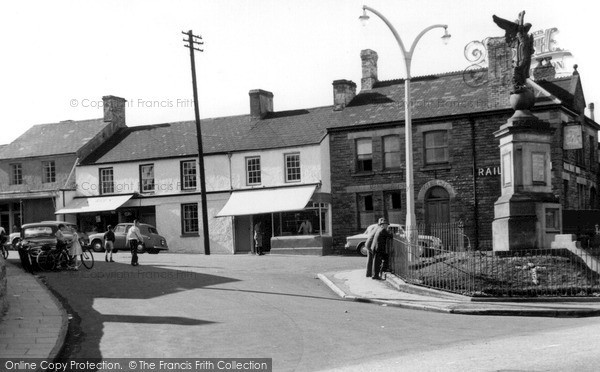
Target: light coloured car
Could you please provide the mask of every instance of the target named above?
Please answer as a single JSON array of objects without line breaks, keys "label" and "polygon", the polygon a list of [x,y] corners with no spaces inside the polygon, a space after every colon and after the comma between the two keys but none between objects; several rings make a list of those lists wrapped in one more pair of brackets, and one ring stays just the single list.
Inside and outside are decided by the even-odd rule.
[{"label": "light coloured car", "polygon": [[[140,223],[139,227],[143,240],[138,246],[138,253],[143,253],[147,252],[151,254],[156,254],[161,251],[168,250],[168,247],[166,239],[160,235],[155,227],[151,225]],[[116,225],[114,229],[115,239],[113,252],[116,252],[120,250],[126,251],[130,251],[126,238],[127,233],[133,224],[134,223],[121,223]],[[90,246],[94,251],[99,252],[104,251],[104,232],[89,235]]]},{"label": "light coloured car", "polygon": [[[346,238],[345,249],[353,250],[364,256],[367,256],[367,251],[365,245],[370,230],[375,228],[377,224],[370,225],[363,233],[350,236]],[[428,235],[418,235],[418,244],[421,249],[421,254],[425,253],[424,248],[431,248],[442,249],[443,246],[440,238]],[[403,225],[393,223],[389,225],[388,230],[393,233],[395,237],[402,239],[406,239],[406,233]]]}]

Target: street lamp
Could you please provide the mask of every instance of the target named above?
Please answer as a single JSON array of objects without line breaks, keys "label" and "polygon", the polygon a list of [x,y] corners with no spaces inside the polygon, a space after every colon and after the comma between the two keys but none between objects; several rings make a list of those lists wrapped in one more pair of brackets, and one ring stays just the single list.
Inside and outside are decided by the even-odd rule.
[{"label": "street lamp", "polygon": [[451,36],[448,32],[447,25],[439,24],[433,25],[426,28],[418,34],[409,51],[407,51],[402,41],[397,32],[390,22],[380,13],[376,10],[367,6],[363,6],[363,14],[359,18],[365,26],[369,18],[367,10],[379,17],[389,28],[393,34],[402,52],[405,63],[406,76],[405,83],[405,125],[406,177],[406,196],[407,202],[406,229],[407,237],[412,243],[415,239],[417,235],[411,233],[416,230],[416,220],[414,202],[413,160],[412,139],[411,105],[410,78],[411,80],[411,61],[416,45],[423,35],[429,31],[436,28],[444,28],[445,31],[442,39],[446,45]]}]

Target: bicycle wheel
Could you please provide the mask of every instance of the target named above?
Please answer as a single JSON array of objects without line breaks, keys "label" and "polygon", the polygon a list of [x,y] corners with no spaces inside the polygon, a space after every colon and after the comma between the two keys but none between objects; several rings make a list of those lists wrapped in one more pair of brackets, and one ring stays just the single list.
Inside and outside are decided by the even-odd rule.
[{"label": "bicycle wheel", "polygon": [[37,265],[40,269],[44,271],[48,271],[53,270],[56,264],[56,258],[54,254],[50,251],[40,251],[36,258],[36,261]]},{"label": "bicycle wheel", "polygon": [[94,263],[94,257],[90,249],[89,248],[85,248],[80,256],[80,260],[87,269],[91,269],[93,267]]}]

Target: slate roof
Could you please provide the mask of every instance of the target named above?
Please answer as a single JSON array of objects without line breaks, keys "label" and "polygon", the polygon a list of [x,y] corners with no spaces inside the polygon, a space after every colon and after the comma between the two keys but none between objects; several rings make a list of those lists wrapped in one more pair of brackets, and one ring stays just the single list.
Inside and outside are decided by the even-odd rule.
[{"label": "slate roof", "polygon": [[65,121],[57,123],[35,125],[28,130],[11,143],[1,148],[0,149],[0,159],[8,159],[69,154],[74,154],[84,145],[101,131],[109,123],[105,123],[103,119],[90,119],[92,120],[72,121]]},{"label": "slate roof", "polygon": [[[248,115],[201,119],[204,154],[211,154],[319,144],[329,129],[365,126],[383,123],[404,121],[404,79],[379,82],[370,90],[359,93],[343,110],[335,111],[333,105],[329,106],[270,113],[261,120],[253,119]],[[106,163],[198,155],[194,120],[181,122],[124,128],[118,132],[87,158],[81,164]],[[462,71],[419,77],[411,79],[412,115],[414,119],[439,117],[511,108],[507,105],[490,107],[487,101],[488,93],[486,84],[466,84]],[[480,73],[488,73],[483,68]]]}]

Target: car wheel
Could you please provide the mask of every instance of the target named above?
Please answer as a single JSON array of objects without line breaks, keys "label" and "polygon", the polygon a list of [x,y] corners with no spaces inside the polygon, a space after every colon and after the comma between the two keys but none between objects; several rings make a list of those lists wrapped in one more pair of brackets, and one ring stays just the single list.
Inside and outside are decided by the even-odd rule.
[{"label": "car wheel", "polygon": [[367,256],[367,250],[364,242],[363,242],[359,244],[357,248],[357,252],[363,256]]},{"label": "car wheel", "polygon": [[21,238],[19,237],[16,238],[12,240],[14,241],[11,242],[13,247],[16,247],[17,245],[21,240]]},{"label": "car wheel", "polygon": [[102,246],[102,242],[103,241],[95,239],[97,240],[93,240],[91,244],[91,248],[96,252],[100,252],[104,251],[103,244]]},{"label": "car wheel", "polygon": [[140,243],[141,244],[138,244],[137,248],[137,252],[141,254],[145,253],[146,251],[144,244]]}]

